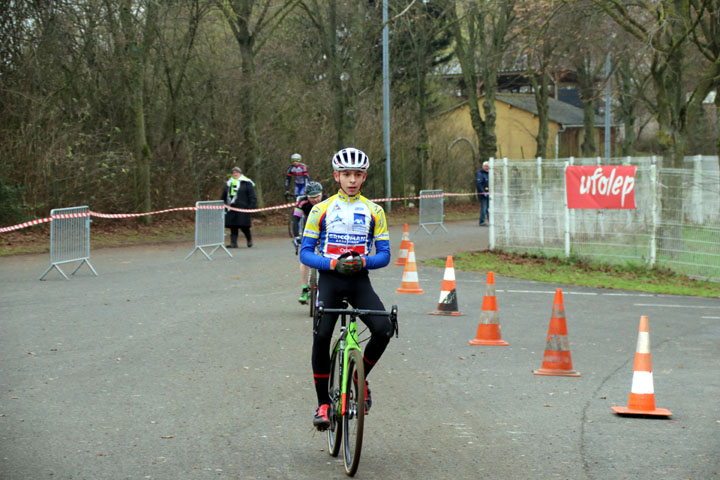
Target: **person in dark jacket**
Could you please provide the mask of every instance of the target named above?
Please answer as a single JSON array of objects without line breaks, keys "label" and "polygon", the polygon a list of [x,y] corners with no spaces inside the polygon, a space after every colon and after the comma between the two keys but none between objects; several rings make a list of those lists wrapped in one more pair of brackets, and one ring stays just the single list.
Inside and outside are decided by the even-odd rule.
[{"label": "person in dark jacket", "polygon": [[486,217],[489,222],[488,208],[489,210],[489,162],[485,161],[482,165],[482,168],[476,172],[476,186],[480,203],[480,211],[479,226],[487,226]]},{"label": "person in dark jacket", "polygon": [[[238,167],[233,167],[232,172],[232,176],[227,182],[224,187],[221,199],[229,206],[241,209],[253,209],[257,207],[257,199],[253,181],[242,174],[242,170]],[[230,229],[231,233],[230,242],[226,248],[238,248],[237,241],[239,228],[246,237],[248,249],[253,246],[251,230],[251,213],[228,210],[225,217],[225,227]]]}]

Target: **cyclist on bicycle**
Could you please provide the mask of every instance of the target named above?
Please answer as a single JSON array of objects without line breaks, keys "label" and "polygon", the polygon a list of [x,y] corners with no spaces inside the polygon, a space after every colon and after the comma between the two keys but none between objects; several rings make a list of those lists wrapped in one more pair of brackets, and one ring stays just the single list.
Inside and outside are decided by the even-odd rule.
[{"label": "cyclist on bicycle", "polygon": [[[319,271],[318,290],[318,301],[322,301],[327,309],[341,308],[344,297],[357,309],[384,310],[384,305],[374,290],[369,279],[368,270],[385,267],[390,261],[390,243],[384,209],[360,194],[361,187],[366,179],[369,162],[367,155],[356,148],[346,148],[337,152],[332,159],[335,180],[339,183],[339,192],[315,206],[310,213],[303,236],[300,257],[301,262]],[[313,425],[320,430],[326,429],[330,424],[328,413],[330,401],[328,394],[330,363],[330,344],[338,314],[323,314],[315,328],[312,352],[312,364],[318,407],[313,418]],[[392,325],[389,319],[383,316],[366,316],[361,319],[369,328],[371,337],[364,351],[363,361],[366,375],[371,371],[383,353],[392,335]],[[372,401],[366,381],[366,412],[370,408]],[[370,254],[374,243],[375,255]],[[314,251],[319,243],[319,254]]]},{"label": "cyclist on bicycle", "polygon": [[292,163],[288,168],[286,173],[285,188],[285,194],[288,196],[291,182],[294,178],[294,195],[297,197],[305,193],[306,186],[309,181],[309,176],[307,166],[303,163],[301,163],[302,158],[300,154],[296,153],[291,156]]},{"label": "cyclist on bicycle", "polygon": [[[323,200],[327,200],[327,196],[323,194],[323,188],[320,183],[312,181],[308,183],[306,190],[306,195],[300,196],[297,201],[294,208],[292,223],[293,242],[297,247],[301,239],[302,232],[299,231],[302,220],[307,218],[313,206]],[[308,282],[310,268],[306,265],[300,262],[301,294],[298,300],[301,304],[306,304],[309,296]]]}]

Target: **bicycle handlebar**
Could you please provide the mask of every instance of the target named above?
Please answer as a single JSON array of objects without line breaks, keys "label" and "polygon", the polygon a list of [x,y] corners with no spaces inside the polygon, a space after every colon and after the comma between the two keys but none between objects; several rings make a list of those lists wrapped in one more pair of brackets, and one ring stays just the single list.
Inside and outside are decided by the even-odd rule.
[{"label": "bicycle handlebar", "polygon": [[359,316],[371,315],[388,317],[393,325],[396,338],[399,338],[398,309],[397,305],[393,305],[390,311],[378,310],[370,310],[350,308],[345,308],[335,309],[325,308],[322,302],[319,302],[316,311],[317,318],[326,313],[334,314],[333,313],[344,315],[350,315],[351,320],[355,320]]},{"label": "bicycle handlebar", "polygon": [[355,308],[345,309],[332,309],[319,306],[318,311],[319,314],[327,313],[331,313],[346,314],[352,317],[367,315],[371,315],[384,316],[389,317],[394,314],[397,314],[397,307],[393,305],[394,311],[375,310],[353,309]]}]

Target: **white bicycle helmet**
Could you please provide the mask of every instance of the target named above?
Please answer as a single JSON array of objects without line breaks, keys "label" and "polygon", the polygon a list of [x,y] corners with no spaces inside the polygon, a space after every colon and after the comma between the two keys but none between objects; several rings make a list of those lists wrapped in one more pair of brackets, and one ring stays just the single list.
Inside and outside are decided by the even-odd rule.
[{"label": "white bicycle helmet", "polygon": [[348,147],[337,152],[332,159],[332,166],[335,171],[352,170],[359,170],[365,172],[369,169],[369,160],[367,155],[360,150],[352,147]]},{"label": "white bicycle helmet", "polygon": [[298,161],[296,162],[300,162],[302,159],[301,155],[297,153],[291,155],[291,159],[293,162]]}]

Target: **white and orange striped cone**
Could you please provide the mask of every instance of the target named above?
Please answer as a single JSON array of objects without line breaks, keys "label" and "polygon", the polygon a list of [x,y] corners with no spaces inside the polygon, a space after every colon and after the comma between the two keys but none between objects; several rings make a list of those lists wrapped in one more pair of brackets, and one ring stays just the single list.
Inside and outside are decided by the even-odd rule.
[{"label": "white and orange striped cone", "polygon": [[404,224],[404,228],[401,240],[400,248],[398,258],[394,266],[402,266],[406,265],[407,261],[408,253],[408,249],[410,242],[409,232],[408,227],[408,223]]},{"label": "white and orange striped cone", "polygon": [[458,305],[455,280],[455,276],[452,256],[447,256],[446,262],[446,266],[442,283],[440,295],[436,312],[429,312],[430,315],[438,315],[461,316],[466,315],[458,310]]},{"label": "white and orange striped cone", "polygon": [[397,293],[422,294],[423,292],[419,285],[415,255],[414,246],[412,242],[409,242],[408,253],[408,260],[405,266],[403,274],[401,287],[395,291]]},{"label": "white and orange striped cone", "polygon": [[499,321],[499,315],[495,289],[494,272],[488,272],[486,284],[486,293],[483,299],[481,315],[477,330],[476,338],[469,341],[470,345],[483,345],[506,346],[510,344],[502,339]]},{"label": "white and orange striped cone", "polygon": [[561,289],[556,289],[551,318],[546,341],[546,347],[541,368],[532,372],[536,375],[561,376],[567,376],[578,377],[581,375],[573,369],[571,355],[567,333],[566,321]]},{"label": "white and orange striped cone", "polygon": [[626,406],[614,406],[610,408],[616,413],[623,415],[640,415],[663,416],[671,416],[672,414],[669,410],[661,408],[656,408],[655,403],[650,347],[649,332],[649,321],[647,316],[641,316],[640,320],[636,350],[634,361],[632,385],[628,405]]}]

